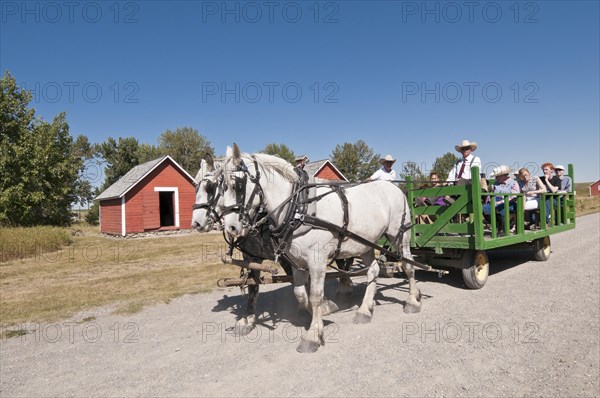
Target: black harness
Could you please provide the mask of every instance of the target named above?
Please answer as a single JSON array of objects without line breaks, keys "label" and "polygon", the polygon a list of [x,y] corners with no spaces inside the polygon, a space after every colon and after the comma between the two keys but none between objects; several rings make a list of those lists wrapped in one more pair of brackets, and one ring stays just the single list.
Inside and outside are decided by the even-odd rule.
[{"label": "black harness", "polygon": [[206,209],[207,213],[207,218],[212,223],[219,222],[221,216],[216,212],[215,208],[221,195],[221,190],[223,175],[221,174],[216,182],[213,181],[207,177],[201,180],[196,186],[196,197],[202,183],[206,183],[206,189],[207,199],[205,203],[195,203],[193,206],[193,210],[202,209]]},{"label": "black harness", "polygon": [[[407,261],[416,265],[421,265],[403,257],[399,251],[393,252],[374,243],[348,230],[349,219],[348,202],[344,187],[351,183],[337,184],[308,184],[302,177],[293,185],[292,194],[276,208],[269,212],[265,210],[263,190],[260,184],[260,173],[257,160],[253,158],[256,174],[252,176],[243,162],[236,169],[234,179],[234,187],[236,194],[236,204],[225,208],[222,216],[236,211],[243,226],[250,228],[250,233],[256,236],[264,232],[263,224],[268,223],[272,245],[275,249],[275,260],[279,262],[280,257],[284,257],[289,263],[298,268],[288,257],[284,252],[294,232],[302,226],[321,229],[336,233],[338,237],[338,243],[333,255],[326,266],[330,266],[340,254],[342,243],[348,239],[352,239],[375,249],[386,255],[389,261]],[[307,214],[308,204],[333,193],[337,194],[342,204],[343,214],[343,225],[339,226],[323,219]],[[399,244],[402,242],[403,234],[411,228],[412,224],[406,221],[406,215],[407,205],[405,200],[402,222],[394,241]],[[224,230],[225,239],[230,244],[229,255],[236,248],[246,254],[253,256],[243,250],[242,244],[245,237],[234,241],[228,240]],[[314,187],[330,187],[332,190],[312,198],[308,198],[307,191]],[[254,189],[246,202],[246,187],[248,179],[255,184]],[[251,206],[257,194],[260,199],[258,210],[251,215]],[[280,223],[275,217],[287,205],[287,209]]]}]

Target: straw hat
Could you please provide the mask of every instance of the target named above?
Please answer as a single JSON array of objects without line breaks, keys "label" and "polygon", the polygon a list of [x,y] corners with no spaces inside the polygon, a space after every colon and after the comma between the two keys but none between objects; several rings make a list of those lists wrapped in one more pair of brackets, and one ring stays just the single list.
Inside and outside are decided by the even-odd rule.
[{"label": "straw hat", "polygon": [[471,150],[474,151],[477,149],[477,143],[475,142],[471,142],[468,140],[461,140],[463,141],[459,144],[455,146],[455,150],[459,152],[461,152],[461,148],[466,147],[471,147]]},{"label": "straw hat", "polygon": [[295,158],[295,162],[306,161],[304,162],[309,162],[310,160],[307,155],[302,155],[300,156],[299,156]]}]

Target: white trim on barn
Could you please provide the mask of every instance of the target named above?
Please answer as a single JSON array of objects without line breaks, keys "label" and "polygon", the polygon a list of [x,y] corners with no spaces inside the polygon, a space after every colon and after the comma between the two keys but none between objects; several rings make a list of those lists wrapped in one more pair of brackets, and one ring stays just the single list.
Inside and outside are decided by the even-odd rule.
[{"label": "white trim on barn", "polygon": [[154,191],[157,192],[174,192],[174,199],[175,227],[180,227],[179,212],[179,196],[178,187],[154,187]]},{"label": "white trim on barn", "polygon": [[125,196],[122,196],[121,199],[121,219],[122,227],[121,225],[122,232],[122,236],[126,236],[126,227],[125,204]]}]

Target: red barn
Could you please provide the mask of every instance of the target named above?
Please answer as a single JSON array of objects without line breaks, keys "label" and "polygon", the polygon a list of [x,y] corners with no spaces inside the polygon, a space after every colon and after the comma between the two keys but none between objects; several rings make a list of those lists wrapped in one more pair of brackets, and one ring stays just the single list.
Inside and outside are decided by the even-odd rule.
[{"label": "red barn", "polygon": [[195,201],[195,191],[194,178],[189,174],[169,156],[167,156],[136,166],[97,197],[100,208],[100,232],[124,236],[128,234],[156,231],[191,229],[192,207]]},{"label": "red barn", "polygon": [[588,186],[590,196],[600,196],[600,180],[598,180],[598,181]]},{"label": "red barn", "polygon": [[332,162],[328,160],[318,160],[320,161],[310,162],[306,164],[304,169],[308,174],[310,178],[310,181],[320,182],[335,181],[348,181],[346,177],[342,174]]}]

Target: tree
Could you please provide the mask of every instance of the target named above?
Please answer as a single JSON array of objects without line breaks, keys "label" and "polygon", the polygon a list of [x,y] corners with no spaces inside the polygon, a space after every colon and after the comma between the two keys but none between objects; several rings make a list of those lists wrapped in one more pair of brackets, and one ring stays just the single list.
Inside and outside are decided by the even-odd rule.
[{"label": "tree", "polygon": [[32,96],[28,91],[18,88],[14,78],[7,72],[0,82],[1,93],[0,103],[0,224],[28,226],[33,225],[67,225],[70,221],[70,206],[77,198],[76,189],[83,164],[73,140],[69,133],[69,129],[64,112],[57,115],[50,124],[35,116],[35,110],[27,108]]},{"label": "tree", "polygon": [[162,149],[152,144],[141,143],[138,145],[137,156],[140,164],[159,158],[167,154],[164,154]]},{"label": "tree", "polygon": [[117,181],[131,169],[139,164],[138,150],[139,144],[136,138],[132,137],[123,138],[119,137],[118,142],[110,136],[105,142],[96,145],[96,155],[102,158],[102,163],[106,163],[105,172],[105,180],[102,186],[102,190],[106,189]]},{"label": "tree", "polygon": [[[85,220],[88,224],[93,225],[98,225],[99,223],[99,204],[97,203],[93,203],[93,205],[88,212],[85,217]],[[95,188],[93,192],[93,196],[95,197],[99,195],[101,193],[99,189]]]},{"label": "tree", "polygon": [[295,158],[296,157],[293,151],[284,144],[269,143],[265,146],[260,152],[267,154],[274,155],[286,160],[292,164],[294,164]]},{"label": "tree", "polygon": [[331,155],[332,161],[341,172],[351,181],[356,181],[365,179],[375,172],[379,166],[378,160],[380,155],[376,153],[362,140],[359,140],[353,144],[347,142],[340,145],[336,145]]},{"label": "tree", "polygon": [[158,140],[158,147],[163,155],[169,155],[187,171],[193,175],[199,170],[202,159],[209,155],[214,156],[214,148],[210,145],[210,141],[205,137],[199,134],[197,130],[189,127],[178,128],[174,131],[168,130],[162,133]]},{"label": "tree", "polygon": [[79,158],[81,162],[81,166],[78,174],[78,178],[75,187],[76,202],[81,206],[92,203],[94,196],[91,180],[97,177],[94,173],[89,173],[87,162],[92,159],[94,155],[92,146],[90,144],[87,136],[79,135],[75,140],[73,149],[74,155]]},{"label": "tree", "polygon": [[421,182],[425,180],[425,176],[416,162],[408,161],[402,164],[402,170],[399,174],[399,179],[403,180],[407,180],[407,177],[411,177],[412,181]]},{"label": "tree", "polygon": [[447,153],[441,156],[436,158],[433,164],[432,171],[437,173],[441,181],[446,181],[449,173],[453,166],[461,159],[451,152],[447,152]]}]

